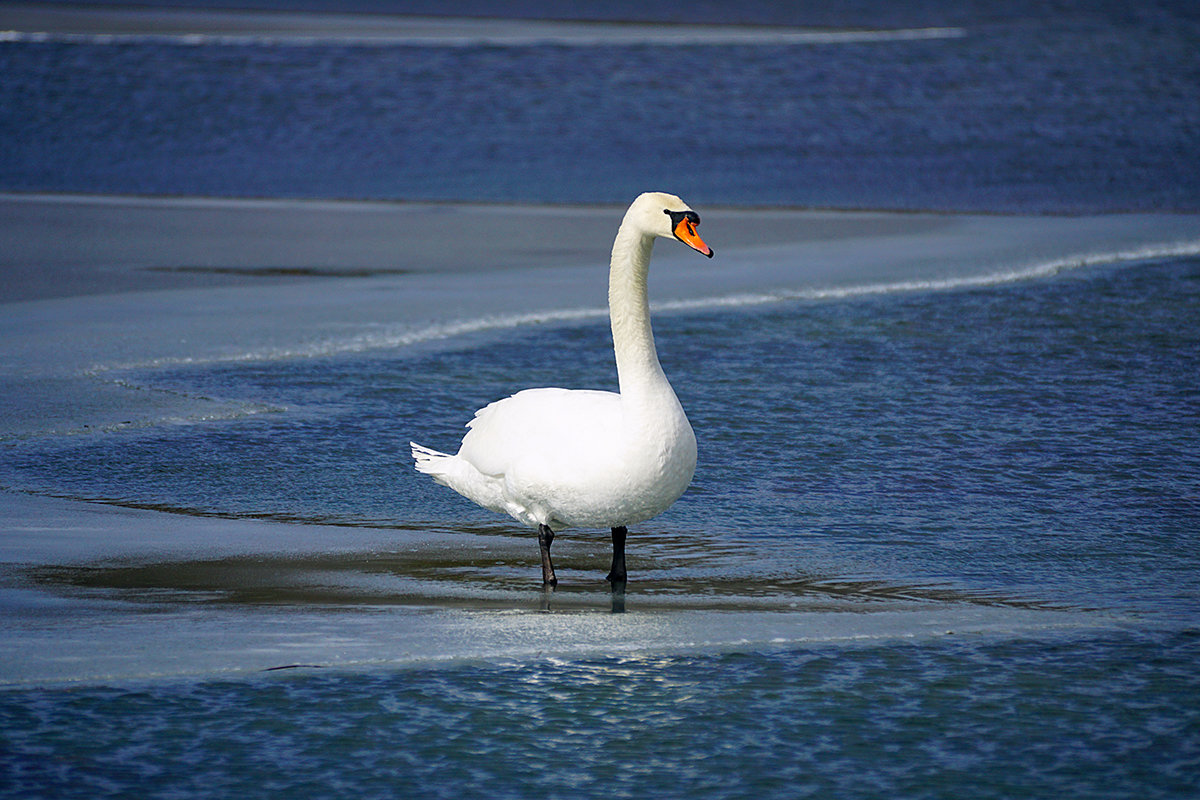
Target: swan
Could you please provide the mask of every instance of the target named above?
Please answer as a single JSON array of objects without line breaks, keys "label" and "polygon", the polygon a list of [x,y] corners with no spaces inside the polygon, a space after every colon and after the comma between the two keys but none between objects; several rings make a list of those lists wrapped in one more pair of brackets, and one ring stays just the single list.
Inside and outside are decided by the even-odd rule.
[{"label": "swan", "polygon": [[607,578],[615,588],[626,584],[625,541],[629,525],[655,517],[675,502],[691,483],[697,459],[696,436],[659,362],[651,327],[647,286],[648,267],[655,238],[676,239],[711,259],[715,252],[695,233],[700,216],[679,198],[667,193],[645,193],[636,198],[621,221],[612,249],[609,279],[609,308],[619,392],[549,388],[526,389],[477,410],[456,454],[450,455],[410,442],[416,469],[479,505],[537,529],[544,587],[558,585],[549,551],[556,531],[571,527],[611,528],[614,558]]}]

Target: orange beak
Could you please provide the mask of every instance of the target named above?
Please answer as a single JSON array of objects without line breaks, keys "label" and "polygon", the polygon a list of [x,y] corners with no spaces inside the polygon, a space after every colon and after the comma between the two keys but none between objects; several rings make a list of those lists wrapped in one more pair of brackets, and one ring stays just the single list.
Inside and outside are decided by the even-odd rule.
[{"label": "orange beak", "polygon": [[696,231],[695,224],[690,220],[685,217],[676,225],[673,232],[676,238],[707,257],[711,258],[714,256],[714,252],[699,236]]}]

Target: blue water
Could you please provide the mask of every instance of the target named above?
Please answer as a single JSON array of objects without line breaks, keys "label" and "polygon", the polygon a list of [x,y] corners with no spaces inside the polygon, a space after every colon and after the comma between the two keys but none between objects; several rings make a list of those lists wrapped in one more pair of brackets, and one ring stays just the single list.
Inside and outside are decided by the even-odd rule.
[{"label": "blue water", "polygon": [[143,797],[210,796],[269,797],[296,790],[311,796],[410,797],[915,797],[1186,797],[1194,794],[1200,734],[1195,707],[1181,710],[1178,700],[1195,694],[1200,641],[1194,633],[1162,637],[1135,636],[1084,640],[827,648],[789,653],[591,661],[347,676],[322,675],[176,687],[90,688],[0,707],[8,747],[30,755],[7,769],[9,796],[103,797],[135,791]]},{"label": "blue water", "polygon": [[983,9],[948,20],[878,10],[809,24],[963,26],[961,38],[811,46],[679,47],[630,46],[444,47],[124,43],[0,42],[0,187],[26,191],[624,203],[648,186],[666,186],[695,205],[736,204],[1005,211],[1200,209],[1200,23],[1187,2],[1132,15],[1085,13],[1068,5],[1055,25],[1044,10],[1016,18]]},{"label": "blue water", "polygon": [[[1004,634],[913,635],[905,626],[869,639],[655,654],[455,660],[446,665],[341,670],[315,666],[234,679],[117,680],[0,691],[0,797],[419,796],[448,797],[1195,797],[1200,787],[1200,264],[1194,256],[1085,267],[1023,282],[657,313],[659,353],[697,432],[701,458],[693,487],[669,512],[631,532],[628,619],[710,608],[734,618],[761,608],[928,617],[959,609],[1065,612],[1085,624]],[[377,47],[0,41],[0,190],[617,202],[650,184],[668,185],[692,202],[1056,212],[1200,208],[1200,42],[1193,17],[1165,5],[1139,16],[1064,14],[1058,22],[954,12],[968,35],[946,40],[797,47]],[[109,376],[139,386],[272,410],[203,422],[9,440],[0,454],[0,485],[33,493],[195,516],[467,535],[495,543],[492,550],[156,563],[38,566],[25,579],[57,597],[128,604],[131,621],[173,608],[196,614],[402,614],[411,605],[474,614],[529,613],[537,554],[529,535],[411,473],[405,453],[409,438],[448,450],[476,407],[527,385],[614,386],[610,345],[602,319],[505,328],[374,353],[126,368]],[[564,531],[560,613],[590,619],[602,610],[571,586],[603,590],[604,535]],[[416,577],[424,588],[415,601],[388,581]]]}]

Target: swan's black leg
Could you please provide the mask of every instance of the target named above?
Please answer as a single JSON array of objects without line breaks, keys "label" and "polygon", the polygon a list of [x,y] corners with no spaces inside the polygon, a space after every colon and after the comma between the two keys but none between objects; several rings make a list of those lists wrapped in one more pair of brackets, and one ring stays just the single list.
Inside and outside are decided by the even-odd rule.
[{"label": "swan's black leg", "polygon": [[557,585],[557,581],[550,555],[550,548],[554,538],[554,532],[546,525],[538,525],[538,538],[541,556],[543,579],[543,585],[552,587]]},{"label": "swan's black leg", "polygon": [[625,609],[625,593],[627,581],[625,558],[625,543],[627,532],[627,527],[622,526],[612,528],[613,555],[612,566],[607,579],[611,583],[612,601],[612,613],[623,613]]},{"label": "swan's black leg", "polygon": [[627,577],[625,554],[625,545],[627,533],[627,527],[621,526],[612,528],[612,535],[613,553],[611,569],[606,579],[614,584],[614,590],[618,581],[624,587]]}]

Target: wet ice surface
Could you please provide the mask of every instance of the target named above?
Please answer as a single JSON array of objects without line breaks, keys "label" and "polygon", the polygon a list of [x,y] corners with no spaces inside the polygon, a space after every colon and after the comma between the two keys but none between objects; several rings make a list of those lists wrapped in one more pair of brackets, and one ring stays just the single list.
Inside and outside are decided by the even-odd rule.
[{"label": "wet ice surface", "polygon": [[[6,650],[21,654],[7,663],[3,680],[10,685],[232,675],[285,667],[368,669],[519,659],[567,658],[790,648],[804,643],[918,639],[948,635],[1032,633],[1128,625],[1130,621],[1027,599],[1006,598],[937,585],[900,585],[876,578],[791,573],[772,543],[706,541],[665,535],[639,537],[630,567],[639,571],[624,596],[616,597],[602,578],[607,545],[597,534],[562,535],[556,543],[561,587],[551,592],[536,586],[536,542],[506,529],[439,531],[375,530],[363,533],[281,523],[162,518],[161,513],[90,506],[68,510],[82,540],[116,527],[128,544],[140,542],[143,555],[86,559],[78,564],[11,565],[5,570]],[[54,525],[55,501],[17,499],[12,503],[43,521],[24,534],[67,533]],[[767,575],[722,557],[726,549],[754,547]],[[146,556],[145,549],[195,547],[200,554],[178,560]],[[262,551],[222,557],[211,553],[231,548]]]}]

